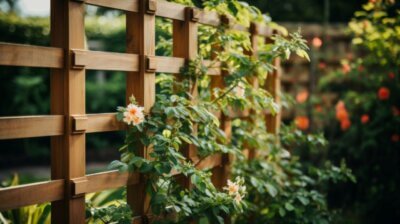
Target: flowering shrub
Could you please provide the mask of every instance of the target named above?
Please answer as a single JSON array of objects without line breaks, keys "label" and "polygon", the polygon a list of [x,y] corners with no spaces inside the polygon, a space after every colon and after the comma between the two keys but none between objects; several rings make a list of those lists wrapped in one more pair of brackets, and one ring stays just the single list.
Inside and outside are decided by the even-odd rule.
[{"label": "flowering shrub", "polygon": [[[264,111],[268,109],[274,113],[278,108],[269,93],[262,88],[256,89],[248,82],[256,77],[262,85],[265,81],[267,73],[274,69],[272,63],[275,58],[288,58],[292,52],[305,56],[306,45],[298,34],[291,34],[288,38],[278,35],[272,36],[273,43],[261,44],[257,57],[249,57],[245,52],[250,50],[250,40],[247,34],[237,31],[228,30],[224,24],[217,28],[199,26],[200,56],[180,71],[179,75],[158,74],[156,82],[157,86],[156,102],[147,115],[131,96],[129,105],[118,108],[117,118],[129,126],[124,146],[120,147],[121,159],[110,164],[110,168],[118,169],[122,172],[138,172],[145,176],[146,182],[146,191],[150,199],[149,207],[144,209],[150,222],[185,223],[194,220],[206,220],[210,223],[223,223],[225,218],[244,212],[248,204],[243,200],[247,195],[244,177],[236,176],[235,181],[229,180],[223,189],[219,189],[212,183],[210,170],[201,170],[196,167],[207,157],[218,153],[234,155],[238,159],[243,158],[241,147],[231,143],[220,128],[219,118],[212,112],[220,111],[226,116],[237,110],[251,109],[257,117],[264,118]],[[266,22],[258,10],[238,2],[206,1],[203,7],[226,15],[245,25],[249,25],[249,21],[259,21]],[[221,62],[223,71],[228,71],[229,75],[224,77],[224,85],[210,89],[211,78],[206,73],[216,61]],[[196,146],[196,156],[189,158],[182,150],[189,145]],[[158,50],[171,51],[171,46],[166,39],[156,46]],[[179,174],[186,178],[192,187],[186,189],[174,174]],[[209,67],[203,66],[202,59],[213,55],[214,60]],[[167,33],[171,30],[167,24],[157,23],[158,28]],[[145,156],[138,151],[140,147],[145,147],[148,152]],[[213,46],[224,46],[223,51]],[[198,92],[194,101],[194,92]],[[188,1],[183,2],[192,5]]]},{"label": "flowering shrub", "polygon": [[400,161],[398,137],[400,130],[400,119],[398,115],[398,109],[400,105],[400,76],[400,14],[398,10],[398,4],[393,1],[377,0],[366,3],[362,11],[356,12],[355,17],[349,24],[353,37],[353,43],[360,56],[352,61],[347,62],[343,70],[335,72],[322,79],[320,85],[322,90],[328,92],[334,92],[340,100],[336,107],[336,122],[330,123],[326,122],[326,130],[327,136],[331,136],[330,158],[336,159],[346,157],[358,180],[358,185],[344,185],[340,188],[332,191],[333,204],[337,206],[346,205],[352,216],[356,218],[354,222],[373,223],[391,222],[400,218],[397,207],[391,202],[400,200],[398,192],[400,180],[399,175],[393,170],[398,170],[398,165]]}]

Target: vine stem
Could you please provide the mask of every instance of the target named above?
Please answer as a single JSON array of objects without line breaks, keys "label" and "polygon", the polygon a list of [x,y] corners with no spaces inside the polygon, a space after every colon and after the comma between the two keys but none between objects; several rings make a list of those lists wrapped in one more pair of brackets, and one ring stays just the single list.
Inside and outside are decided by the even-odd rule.
[{"label": "vine stem", "polygon": [[228,94],[236,87],[239,82],[240,81],[235,81],[237,82],[233,85],[226,91],[221,95],[212,101],[211,104],[214,104],[223,98]]}]

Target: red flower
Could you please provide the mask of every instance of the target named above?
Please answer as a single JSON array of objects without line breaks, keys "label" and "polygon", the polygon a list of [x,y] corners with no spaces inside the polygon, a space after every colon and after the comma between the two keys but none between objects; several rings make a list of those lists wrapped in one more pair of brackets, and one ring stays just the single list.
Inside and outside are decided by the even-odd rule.
[{"label": "red flower", "polygon": [[391,136],[391,140],[394,142],[398,142],[399,140],[399,135],[398,134],[394,134]]},{"label": "red flower", "polygon": [[301,130],[307,130],[309,127],[309,121],[308,117],[304,116],[299,116],[295,118],[295,123],[298,129],[299,128]]},{"label": "red flower", "polygon": [[358,66],[358,71],[361,72],[362,72],[366,69],[361,65]]},{"label": "red flower", "polygon": [[361,116],[361,122],[364,124],[368,123],[370,119],[369,116],[370,115],[365,114]]},{"label": "red flower", "polygon": [[387,100],[390,96],[390,90],[386,87],[381,87],[378,91],[378,98],[381,100]]},{"label": "red flower", "polygon": [[341,129],[344,131],[348,129],[349,127],[350,129],[351,123],[349,119],[345,119],[343,120],[342,120],[340,124],[341,124]]},{"label": "red flower", "polygon": [[388,76],[390,79],[394,79],[395,77],[395,76],[394,72],[389,72]]}]

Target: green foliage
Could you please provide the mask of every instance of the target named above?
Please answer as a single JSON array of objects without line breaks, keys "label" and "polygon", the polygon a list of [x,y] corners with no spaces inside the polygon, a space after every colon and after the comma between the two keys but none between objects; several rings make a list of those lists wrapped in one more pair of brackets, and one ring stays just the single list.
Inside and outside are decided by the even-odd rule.
[{"label": "green foliage", "polygon": [[[236,119],[234,133],[235,144],[255,147],[259,153],[255,159],[248,161],[244,160],[235,163],[234,176],[244,176],[248,193],[245,199],[249,208],[243,215],[237,216],[235,223],[248,223],[250,219],[255,223],[329,223],[333,221],[335,212],[328,208],[326,196],[326,186],[331,183],[344,182],[349,180],[355,181],[351,172],[343,161],[339,168],[327,162],[320,164],[321,158],[315,164],[307,155],[321,156],[328,143],[321,134],[316,135],[306,134],[291,127],[283,127],[281,134],[280,134],[282,145],[275,145],[276,139],[267,133],[263,125],[254,125]],[[250,132],[251,134],[243,135]]]},{"label": "green foliage", "polygon": [[[33,205],[27,206],[20,208],[2,212],[0,212],[0,223],[11,223],[18,224],[16,223],[37,224],[49,224],[51,220],[50,219],[50,214],[51,208],[49,203],[42,203],[44,204]],[[18,175],[14,175],[12,179],[8,182],[2,183],[2,187],[6,187],[15,186],[20,184],[19,177]]]},{"label": "green foliage", "polygon": [[[242,177],[237,177],[236,182],[228,182],[228,186],[221,191],[212,184],[210,171],[197,169],[197,165],[207,157],[218,153],[235,155],[239,160],[243,158],[239,145],[231,144],[220,127],[220,122],[212,111],[220,111],[226,115],[239,110],[249,109],[254,111],[254,121],[258,120],[259,125],[264,110],[268,109],[273,112],[280,110],[268,92],[262,89],[254,89],[248,81],[257,77],[263,84],[267,73],[273,70],[272,61],[280,56],[286,58],[293,52],[305,57],[307,48],[299,34],[293,34],[287,39],[277,35],[273,37],[274,42],[260,46],[259,58],[247,56],[244,51],[252,50],[248,34],[238,31],[228,30],[224,24],[216,28],[200,27],[200,50],[200,56],[180,71],[180,75],[158,74],[157,79],[156,104],[143,115],[143,108],[138,107],[133,96],[128,107],[118,107],[118,119],[129,124],[125,145],[120,148],[121,160],[112,162],[109,168],[118,169],[122,172],[139,172],[146,177],[146,192],[151,199],[147,212],[151,211],[151,216],[147,214],[149,221],[163,223],[186,223],[193,219],[211,223],[224,223],[224,218],[242,213],[248,206],[242,200],[246,193]],[[205,1],[205,8],[225,14],[240,23],[248,25],[250,20],[264,20],[259,11],[235,1]],[[221,62],[222,69],[230,73],[222,79],[225,87],[210,88],[211,80],[207,73],[217,61]],[[163,36],[156,49],[170,51],[170,25],[159,19],[157,25]],[[178,183],[171,171],[182,174],[193,187],[189,190]],[[189,145],[196,146],[197,155],[190,158],[181,150]],[[262,144],[262,137],[247,133],[248,138],[256,137],[255,144]],[[210,58],[213,54],[211,65],[207,66],[202,65],[203,58]],[[147,157],[139,151],[142,147],[146,148]],[[224,46],[217,50],[215,46]],[[196,90],[199,94],[194,98]],[[231,186],[237,190],[232,192]]]},{"label": "green foliage", "polygon": [[355,18],[348,24],[354,37],[353,42],[356,49],[361,52],[361,56],[349,62],[349,69],[334,72],[321,80],[320,87],[323,91],[335,93],[345,106],[351,126],[347,129],[340,130],[338,123],[332,116],[330,120],[326,118],[327,124],[326,131],[331,143],[329,156],[333,159],[338,161],[341,157],[345,157],[349,165],[353,170],[358,181],[357,185],[343,185],[336,189],[331,189],[332,204],[336,206],[346,206],[356,220],[353,222],[367,223],[390,222],[400,217],[394,202],[400,201],[397,190],[400,182],[400,177],[397,172],[400,158],[398,151],[399,147],[400,120],[398,115],[400,86],[399,77],[400,59],[400,14],[397,7],[390,1],[371,1],[363,6],[363,10],[355,13]]}]

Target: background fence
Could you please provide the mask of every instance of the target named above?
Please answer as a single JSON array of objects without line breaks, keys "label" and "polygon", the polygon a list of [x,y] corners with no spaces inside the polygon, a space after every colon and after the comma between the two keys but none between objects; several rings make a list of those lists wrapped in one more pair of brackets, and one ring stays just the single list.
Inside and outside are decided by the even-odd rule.
[{"label": "background fence", "polygon": [[[181,68],[191,59],[195,59],[197,55],[197,24],[217,26],[223,22],[230,23],[214,12],[208,12],[160,0],[84,0],[67,1],[51,0],[51,47],[36,46],[6,43],[0,43],[0,65],[51,68],[50,87],[51,115],[4,117],[0,117],[0,140],[51,136],[51,181],[41,182],[0,189],[0,211],[51,201],[52,223],[85,223],[85,194],[123,186],[127,186],[127,200],[137,216],[135,222],[142,223],[141,215],[149,202],[144,191],[144,181],[138,173],[121,173],[114,171],[86,175],[85,147],[86,133],[106,132],[124,130],[126,126],[116,121],[115,113],[86,114],[85,103],[85,70],[109,70],[126,72],[126,99],[133,94],[147,112],[155,102],[155,82],[156,72],[179,73]],[[84,26],[85,4],[121,10],[126,13],[126,45],[127,53],[116,53],[85,50],[85,31]],[[173,57],[155,56],[155,16],[173,20]],[[229,175],[230,158],[220,155],[214,155],[199,163],[198,169],[213,168],[213,181],[218,187],[224,185]],[[234,24],[228,24],[232,29],[248,32],[251,36],[253,50],[257,49],[257,36],[263,36],[268,42],[273,30],[264,25],[256,24],[246,27]],[[252,81],[255,88],[267,88],[279,102],[280,68],[273,73],[269,75],[266,86],[259,87],[256,79]],[[277,133],[280,117],[266,114],[267,126],[272,133]],[[218,69],[212,69],[209,73],[213,78],[213,85],[222,85],[222,78],[225,74]],[[221,125],[229,137],[231,129],[230,117],[221,116]],[[190,146],[183,152],[195,163],[197,159],[194,147]],[[248,149],[248,154],[250,158],[255,156],[255,150]],[[146,149],[142,148],[142,156],[147,156]],[[255,51],[247,53],[255,57]],[[239,116],[248,116],[248,111]],[[279,61],[275,61],[276,66],[279,67]]]}]

